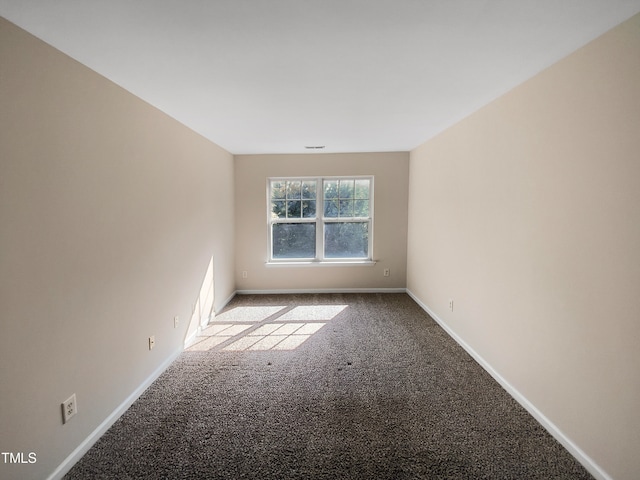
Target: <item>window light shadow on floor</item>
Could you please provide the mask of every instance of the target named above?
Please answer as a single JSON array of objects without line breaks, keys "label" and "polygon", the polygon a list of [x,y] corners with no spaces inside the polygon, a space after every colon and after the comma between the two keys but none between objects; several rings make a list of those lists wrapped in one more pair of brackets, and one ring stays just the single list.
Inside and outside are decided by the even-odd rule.
[{"label": "window light shadow on floor", "polygon": [[348,305],[311,305],[294,307],[282,306],[250,306],[233,308],[220,314],[201,332],[197,342],[186,350],[192,352],[216,349],[223,351],[245,351],[290,350],[296,349],[345,309]]}]

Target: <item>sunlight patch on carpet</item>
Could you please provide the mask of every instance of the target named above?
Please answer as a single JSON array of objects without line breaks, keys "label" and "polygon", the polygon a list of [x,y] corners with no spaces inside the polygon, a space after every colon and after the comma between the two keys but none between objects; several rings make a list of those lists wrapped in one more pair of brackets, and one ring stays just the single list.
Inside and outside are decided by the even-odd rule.
[{"label": "sunlight patch on carpet", "polygon": [[312,334],[320,330],[327,323],[274,323],[264,325],[255,331],[251,332],[223,348],[224,351],[263,350],[293,350],[310,338]]},{"label": "sunlight patch on carpet", "polygon": [[225,323],[234,322],[261,322],[278,313],[281,312],[287,308],[286,306],[243,306],[241,307],[236,307],[216,315],[214,322],[216,323],[221,322]]},{"label": "sunlight patch on carpet", "polygon": [[292,307],[284,306],[248,306],[232,308],[216,316],[215,320],[206,328],[202,331],[197,342],[186,351],[207,351],[215,348],[225,351],[293,350],[297,348],[319,331],[330,321],[346,309],[349,305],[306,305]]}]

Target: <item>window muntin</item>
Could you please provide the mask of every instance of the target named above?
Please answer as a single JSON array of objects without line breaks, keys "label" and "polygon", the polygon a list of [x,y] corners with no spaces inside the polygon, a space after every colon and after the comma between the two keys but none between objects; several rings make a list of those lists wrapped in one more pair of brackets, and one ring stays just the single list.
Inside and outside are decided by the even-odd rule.
[{"label": "window muntin", "polygon": [[315,218],[316,204],[316,181],[288,180],[271,182],[271,194],[272,218]]},{"label": "window muntin", "polygon": [[330,261],[371,260],[373,208],[373,177],[327,177],[323,178],[281,178],[268,180],[269,227],[269,261],[290,261],[295,260]]},{"label": "window muntin", "polygon": [[369,212],[371,184],[370,179],[352,179],[323,180],[324,196],[324,216],[328,218],[338,218],[342,217],[359,218],[369,218]]}]

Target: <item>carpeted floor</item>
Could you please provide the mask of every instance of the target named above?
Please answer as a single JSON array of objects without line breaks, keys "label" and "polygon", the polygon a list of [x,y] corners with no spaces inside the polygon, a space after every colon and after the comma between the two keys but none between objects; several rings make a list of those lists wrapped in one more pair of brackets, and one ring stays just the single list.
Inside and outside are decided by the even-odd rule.
[{"label": "carpeted floor", "polygon": [[68,473],[66,479],[394,479],[591,479],[585,469],[572,457],[406,294],[321,294],[315,295],[236,296],[201,339],[163,374]]}]

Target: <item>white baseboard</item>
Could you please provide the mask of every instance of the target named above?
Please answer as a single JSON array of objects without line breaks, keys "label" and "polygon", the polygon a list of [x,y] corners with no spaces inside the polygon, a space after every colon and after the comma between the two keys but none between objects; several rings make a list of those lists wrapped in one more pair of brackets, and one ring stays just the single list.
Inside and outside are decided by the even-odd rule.
[{"label": "white baseboard", "polygon": [[187,349],[195,343],[200,335],[203,329],[215,318],[216,312],[222,311],[230,301],[234,298],[237,293],[236,291],[233,291],[231,295],[226,299],[218,306],[214,306],[214,308],[211,313],[206,319],[206,321],[201,321],[196,329],[189,337],[185,339],[184,344],[184,349]]},{"label": "white baseboard", "polygon": [[238,292],[237,291],[233,291],[230,296],[226,299],[218,306],[214,307],[214,312],[212,312],[211,318],[215,317],[215,314],[220,311],[224,309],[229,302],[233,299]]},{"label": "white baseboard", "polygon": [[46,480],[60,480],[82,457],[96,442],[126,411],[142,394],[177,358],[182,353],[181,349],[170,356],[133,392],[71,453],[54,471]]},{"label": "white baseboard", "polygon": [[479,354],[469,345],[425,304],[411,291],[407,288],[406,293],[441,326],[450,337],[451,337],[462,347],[522,406],[573,456],[580,463],[598,480],[614,480],[604,470],[569,438],[552,422],[531,402],[503,377]]},{"label": "white baseboard", "polygon": [[[222,308],[227,305],[236,294],[271,294],[336,293],[406,293],[424,310],[463,348],[520,404],[598,480],[613,480],[603,469],[570,439],[523,395],[504,378],[479,354],[469,345],[410,290],[403,288],[393,288],[355,289],[271,290],[239,290],[233,293],[224,303]],[[176,352],[167,359],[72,452],[54,471],[46,480],[60,480],[73,466],[114,423],[171,364],[183,351]]]},{"label": "white baseboard", "polygon": [[202,328],[199,324],[198,326],[195,330],[189,337],[185,339],[184,344],[184,348],[185,350],[192,346],[196,341],[202,330]]},{"label": "white baseboard", "polygon": [[406,293],[406,288],[332,288],[330,289],[293,289],[271,290],[237,290],[237,294],[243,295],[256,294],[254,295],[267,294],[308,294],[353,293]]}]

